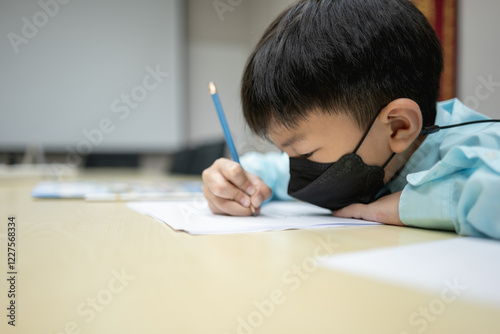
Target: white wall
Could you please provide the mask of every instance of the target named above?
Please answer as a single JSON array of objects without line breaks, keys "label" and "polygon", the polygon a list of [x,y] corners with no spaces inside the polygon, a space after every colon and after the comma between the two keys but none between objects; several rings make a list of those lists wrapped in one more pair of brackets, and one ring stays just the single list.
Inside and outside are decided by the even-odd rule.
[{"label": "white wall", "polygon": [[494,0],[460,0],[458,23],[459,27],[458,50],[458,87],[457,96],[470,107],[492,117],[500,118],[500,22],[499,18],[500,10],[500,1]]},{"label": "white wall", "polygon": [[[67,152],[69,156],[78,156],[99,152],[157,152],[174,151],[184,141],[185,135],[183,114],[185,89],[184,84],[184,0],[91,0],[79,1],[20,0],[0,2],[0,142],[0,150],[23,150],[30,144],[55,152]],[[67,158],[74,162],[80,159]]]}]

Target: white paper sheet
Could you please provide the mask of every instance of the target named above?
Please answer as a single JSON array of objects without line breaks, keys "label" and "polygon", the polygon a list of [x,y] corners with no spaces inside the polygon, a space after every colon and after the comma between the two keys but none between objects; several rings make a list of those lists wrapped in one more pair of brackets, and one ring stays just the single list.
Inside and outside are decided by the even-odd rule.
[{"label": "white paper sheet", "polygon": [[379,223],[350,219],[332,217],[330,211],[305,203],[292,201],[288,202],[272,202],[263,206],[259,217],[236,217],[217,215],[212,214],[205,200],[198,200],[178,202],[131,202],[127,204],[129,208],[152,217],[167,224],[176,230],[182,230],[192,234],[221,234],[255,232],[272,230],[301,229],[373,225],[378,225]]},{"label": "white paper sheet", "polygon": [[480,302],[500,306],[500,242],[487,239],[458,237],[453,239],[405,246],[387,248],[343,254],[325,257],[320,263],[325,267],[387,282],[435,293],[455,293],[460,298],[468,298]]}]

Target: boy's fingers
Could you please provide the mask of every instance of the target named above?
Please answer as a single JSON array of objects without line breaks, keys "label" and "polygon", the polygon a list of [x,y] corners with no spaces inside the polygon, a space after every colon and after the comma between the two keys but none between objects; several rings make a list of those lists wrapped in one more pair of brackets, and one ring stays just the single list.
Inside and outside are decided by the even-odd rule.
[{"label": "boy's fingers", "polygon": [[251,201],[254,208],[259,208],[265,200],[266,200],[271,197],[272,193],[272,191],[258,176],[248,173],[247,172],[247,176],[254,185],[256,189],[256,190],[253,196],[251,196]]},{"label": "boy's fingers", "polygon": [[220,198],[237,202],[241,206],[248,208],[250,207],[251,203],[250,197],[247,195],[240,189],[233,184],[220,172],[226,167],[228,162],[233,163],[232,161],[220,159],[222,160],[217,162],[218,166],[216,164],[203,172],[204,186],[204,193],[206,198],[210,201],[217,201],[216,207],[220,210],[225,210],[222,204],[216,199]]},{"label": "boy's fingers", "polygon": [[214,164],[203,172],[202,176],[204,183],[203,192],[209,204],[211,211],[217,214],[227,214],[241,216],[247,216],[251,215],[250,205],[252,205],[258,215],[260,211],[260,207],[263,202],[271,196],[271,190],[268,186],[264,184],[260,178],[243,170],[241,165],[231,160],[222,158],[217,160]]},{"label": "boy's fingers", "polygon": [[224,214],[228,214],[234,216],[248,216],[252,215],[252,214],[251,210],[247,207],[243,207],[238,203],[234,201],[226,200],[220,198],[216,198],[213,203],[220,211],[224,212]]},{"label": "boy's fingers", "polygon": [[204,193],[208,203],[210,210],[215,214],[220,214],[238,216],[250,216],[251,212],[248,207],[244,207],[240,204],[232,200],[221,198],[216,196],[208,189],[204,187]]},{"label": "boy's fingers", "polygon": [[247,194],[247,195],[252,196],[255,192],[255,186],[247,176],[247,173],[243,169],[241,165],[233,161],[225,159],[218,165],[222,168],[219,169],[221,173],[227,180]]},{"label": "boy's fingers", "polygon": [[250,197],[247,195],[240,189],[226,179],[223,175],[217,173],[213,175],[209,181],[205,182],[206,186],[215,197],[219,197],[228,200],[235,201],[246,207],[250,207]]}]

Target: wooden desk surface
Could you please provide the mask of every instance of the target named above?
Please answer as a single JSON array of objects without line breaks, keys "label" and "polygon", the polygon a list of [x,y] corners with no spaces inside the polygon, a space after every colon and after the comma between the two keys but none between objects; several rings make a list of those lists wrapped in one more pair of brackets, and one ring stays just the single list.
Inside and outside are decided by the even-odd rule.
[{"label": "wooden desk surface", "polygon": [[[35,200],[30,197],[30,191],[38,180],[32,179],[23,181],[0,180],[0,261],[3,274],[0,285],[0,333],[221,333],[384,333],[500,333],[500,310],[458,299],[447,306],[443,313],[428,322],[426,328],[410,323],[410,316],[439,296],[390,285],[318,267],[300,270],[322,242],[335,243],[338,247],[329,251],[339,253],[457,237],[451,233],[387,226],[376,226],[314,230],[271,232],[214,236],[192,236],[182,232],[176,232],[160,222],[131,210],[120,202],[92,203],[81,200]],[[16,327],[8,325],[7,226],[9,215],[17,216],[17,246]],[[119,179],[160,178],[129,173],[113,173],[86,174],[87,178]]]}]

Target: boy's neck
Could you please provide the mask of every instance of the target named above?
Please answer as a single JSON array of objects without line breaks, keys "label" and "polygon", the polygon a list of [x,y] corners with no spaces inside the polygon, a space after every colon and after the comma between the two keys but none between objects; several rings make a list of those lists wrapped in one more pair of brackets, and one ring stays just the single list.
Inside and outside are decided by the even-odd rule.
[{"label": "boy's neck", "polygon": [[426,138],[426,135],[421,135],[403,152],[396,154],[392,160],[385,169],[386,173],[385,172],[384,183],[387,183],[396,178],[404,167],[415,151],[419,148]]}]

